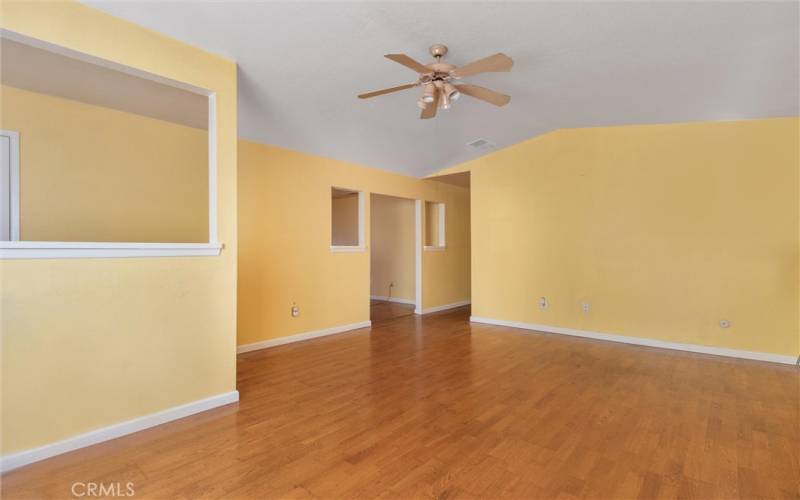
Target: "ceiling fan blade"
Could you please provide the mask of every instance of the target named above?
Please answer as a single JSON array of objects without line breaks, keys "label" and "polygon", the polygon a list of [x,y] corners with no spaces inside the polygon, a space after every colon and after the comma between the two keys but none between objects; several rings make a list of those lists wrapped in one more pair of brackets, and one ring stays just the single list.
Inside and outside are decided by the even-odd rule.
[{"label": "ceiling fan blade", "polygon": [[505,54],[499,53],[455,69],[451,72],[452,76],[459,78],[487,72],[506,72],[510,71],[513,65],[513,60]]},{"label": "ceiling fan blade", "polygon": [[496,92],[480,86],[467,84],[459,84],[454,85],[459,92],[484,101],[488,102],[497,106],[502,106],[510,102],[510,96]]},{"label": "ceiling fan blade", "polygon": [[440,92],[438,91],[434,93],[434,101],[427,104],[426,108],[421,111],[420,119],[429,119],[435,117],[438,108]]},{"label": "ceiling fan blade", "polygon": [[416,86],[417,84],[408,84],[390,88],[375,91],[358,95],[358,98],[365,99],[394,92],[411,88]]},{"label": "ceiling fan blade", "polygon": [[404,54],[388,54],[383,57],[385,57],[409,68],[415,71],[420,74],[424,74],[431,73],[432,70],[423,65],[410,57]]}]

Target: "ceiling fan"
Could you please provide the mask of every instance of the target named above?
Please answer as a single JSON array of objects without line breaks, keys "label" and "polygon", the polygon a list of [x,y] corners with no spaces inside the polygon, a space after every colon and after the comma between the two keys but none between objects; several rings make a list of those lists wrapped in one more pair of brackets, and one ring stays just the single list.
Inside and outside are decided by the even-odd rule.
[{"label": "ceiling fan", "polygon": [[419,76],[417,82],[358,95],[361,100],[419,86],[423,86],[423,96],[416,102],[422,110],[420,119],[429,119],[435,116],[438,108],[449,109],[452,102],[456,100],[463,94],[500,106],[507,104],[511,97],[477,85],[453,83],[456,80],[484,72],[508,72],[512,68],[513,60],[505,54],[500,53],[484,58],[461,67],[441,62],[442,57],[448,52],[448,48],[440,43],[430,47],[429,52],[437,61],[426,66],[404,54],[388,54],[384,56],[417,72]]}]

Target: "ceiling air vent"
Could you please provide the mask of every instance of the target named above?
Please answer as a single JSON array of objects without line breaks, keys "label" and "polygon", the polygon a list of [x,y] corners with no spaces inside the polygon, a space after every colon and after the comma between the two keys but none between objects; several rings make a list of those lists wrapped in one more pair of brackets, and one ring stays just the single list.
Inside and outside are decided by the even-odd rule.
[{"label": "ceiling air vent", "polygon": [[491,150],[495,148],[495,144],[485,139],[478,139],[467,144],[467,145],[475,149],[483,151],[487,151]]}]

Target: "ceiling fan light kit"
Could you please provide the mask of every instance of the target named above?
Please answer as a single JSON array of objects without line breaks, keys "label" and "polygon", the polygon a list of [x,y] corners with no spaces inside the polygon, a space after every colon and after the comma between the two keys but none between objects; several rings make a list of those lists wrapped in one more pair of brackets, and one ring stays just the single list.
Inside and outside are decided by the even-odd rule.
[{"label": "ceiling fan light kit", "polygon": [[451,101],[457,101],[460,97],[460,92],[449,82],[444,84],[444,91]]},{"label": "ceiling fan light kit", "polygon": [[421,86],[423,90],[422,95],[417,104],[422,110],[420,119],[429,119],[435,117],[437,109],[447,109],[464,94],[497,106],[503,106],[510,101],[511,97],[476,85],[452,83],[464,77],[487,72],[509,72],[513,64],[513,60],[504,54],[500,53],[484,58],[461,67],[441,62],[442,57],[447,54],[448,48],[440,43],[430,47],[429,51],[436,61],[425,66],[405,54],[388,54],[384,56],[419,73],[417,82],[362,94],[357,97],[364,99]]},{"label": "ceiling fan light kit", "polygon": [[424,86],[422,101],[426,103],[432,103],[434,100],[434,96],[436,92],[436,89],[433,83],[426,83]]}]

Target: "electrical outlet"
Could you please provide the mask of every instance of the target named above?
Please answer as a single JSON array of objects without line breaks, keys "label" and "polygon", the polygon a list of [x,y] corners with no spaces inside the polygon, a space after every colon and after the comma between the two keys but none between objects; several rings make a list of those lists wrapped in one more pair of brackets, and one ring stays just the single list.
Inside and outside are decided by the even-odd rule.
[{"label": "electrical outlet", "polygon": [[543,310],[547,308],[549,304],[547,298],[545,297],[541,297],[538,302],[539,308]]},{"label": "electrical outlet", "polygon": [[587,302],[582,302],[581,305],[581,309],[583,313],[589,313],[590,311],[590,304]]},{"label": "electrical outlet", "polygon": [[719,321],[719,326],[722,328],[729,328],[730,326],[730,322],[727,320],[723,319]]},{"label": "electrical outlet", "polygon": [[291,309],[291,315],[294,319],[294,317],[298,317],[300,313],[299,308],[295,303],[293,303]]}]

